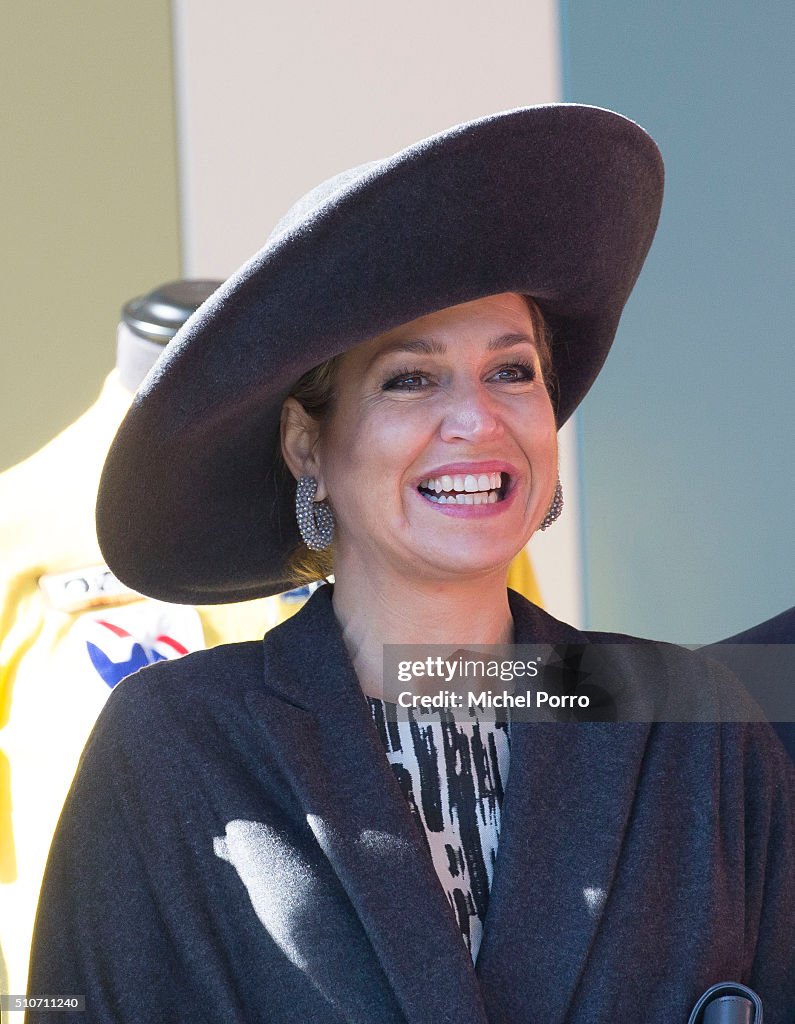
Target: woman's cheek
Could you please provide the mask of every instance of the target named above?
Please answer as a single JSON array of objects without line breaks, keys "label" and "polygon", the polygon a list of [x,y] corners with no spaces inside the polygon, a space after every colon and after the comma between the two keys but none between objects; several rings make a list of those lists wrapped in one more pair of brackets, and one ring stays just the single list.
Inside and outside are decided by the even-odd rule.
[{"label": "woman's cheek", "polygon": [[427,415],[418,415],[419,410],[405,409],[397,409],[387,417],[383,418],[374,430],[364,432],[359,436],[371,453],[379,452],[391,457],[396,461],[408,462],[412,454],[423,450],[432,438],[433,430]]}]

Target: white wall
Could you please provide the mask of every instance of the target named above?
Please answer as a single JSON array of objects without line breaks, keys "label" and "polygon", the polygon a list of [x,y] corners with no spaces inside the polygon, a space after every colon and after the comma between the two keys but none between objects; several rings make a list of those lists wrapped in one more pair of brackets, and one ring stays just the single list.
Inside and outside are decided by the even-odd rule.
[{"label": "white wall", "polygon": [[225,277],[262,245],[266,234],[292,201],[323,179],[350,166],[381,157],[458,122],[505,108],[560,99],[559,47],[556,5],[549,0],[512,0],[498,9],[468,0],[403,0],[398,5],[349,0],[331,4],[302,0],[276,4],[253,0],[174,0],[186,270],[187,274]]}]

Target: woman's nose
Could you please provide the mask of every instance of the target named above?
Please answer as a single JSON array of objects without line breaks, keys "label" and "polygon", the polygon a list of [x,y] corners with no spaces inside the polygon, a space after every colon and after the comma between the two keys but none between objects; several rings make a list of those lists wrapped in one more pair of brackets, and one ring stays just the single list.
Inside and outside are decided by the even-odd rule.
[{"label": "woman's nose", "polygon": [[503,426],[496,403],[486,387],[473,385],[454,389],[441,423],[441,438],[446,441],[466,440],[471,441],[490,440],[502,434]]}]

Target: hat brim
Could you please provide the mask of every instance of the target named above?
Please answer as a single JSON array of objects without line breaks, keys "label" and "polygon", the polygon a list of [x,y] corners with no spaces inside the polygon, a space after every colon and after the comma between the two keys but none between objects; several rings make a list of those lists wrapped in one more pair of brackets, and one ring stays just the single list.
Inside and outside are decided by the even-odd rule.
[{"label": "hat brim", "polygon": [[299,542],[293,511],[295,483],[282,477],[276,462],[281,404],[296,380],[309,368],[371,337],[433,311],[506,290],[533,295],[551,328],[558,425],[562,425],[589,389],[607,356],[623,309],[650,246],[659,216],[663,185],[663,165],[654,141],[634,122],[601,108],[561,104],[510,111],[460,126],[409,147],[393,157],[340,176],[331,188],[313,195],[265,246],[198,309],[176,336],[139,391],[108,453],[97,500],[97,532],[103,555],[116,576],[138,592],[175,603],[208,604],[245,600],[288,590],[287,561]]}]

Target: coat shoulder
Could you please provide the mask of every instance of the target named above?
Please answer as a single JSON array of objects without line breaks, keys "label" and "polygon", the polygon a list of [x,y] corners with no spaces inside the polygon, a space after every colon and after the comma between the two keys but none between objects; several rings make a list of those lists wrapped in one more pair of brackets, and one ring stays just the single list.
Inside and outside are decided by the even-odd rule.
[{"label": "coat shoulder", "polygon": [[84,752],[84,759],[92,748],[137,750],[145,754],[165,742],[171,747],[182,734],[207,740],[221,724],[239,721],[244,711],[245,693],[261,685],[263,674],[262,641],[245,641],[193,652],[180,658],[152,664],[125,678],[113,689],[96,722]]},{"label": "coat shoulder", "polygon": [[175,659],[162,661],[145,667],[125,678],[113,691],[110,699],[120,703],[141,703],[156,699],[212,700],[249,688],[261,679],[263,668],[262,641],[244,641],[196,651]]},{"label": "coat shoulder", "polygon": [[617,698],[629,720],[672,721],[683,723],[744,723],[763,745],[779,746],[762,709],[737,676],[709,655],[709,651],[694,650],[671,643],[614,631],[580,630],[556,618],[515,592],[508,591],[516,629],[517,642],[553,644],[559,657],[563,646],[566,650],[562,660],[570,664],[575,662],[592,683],[607,681],[606,691]]}]

